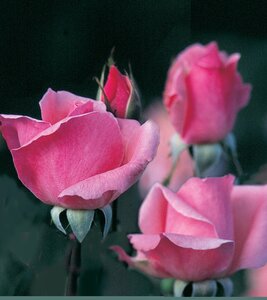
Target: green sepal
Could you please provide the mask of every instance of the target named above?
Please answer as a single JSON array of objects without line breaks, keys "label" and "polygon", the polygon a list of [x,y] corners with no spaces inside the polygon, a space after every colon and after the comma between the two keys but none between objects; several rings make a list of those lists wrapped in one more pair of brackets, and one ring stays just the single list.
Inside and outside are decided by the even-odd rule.
[{"label": "green sepal", "polygon": [[185,281],[180,280],[176,280],[173,285],[173,295],[176,297],[182,297],[185,289],[188,285],[190,283]]},{"label": "green sepal", "polygon": [[125,72],[128,79],[131,87],[131,91],[129,96],[127,105],[125,113],[125,118],[130,119],[134,119],[139,121],[140,119],[141,114],[142,110],[141,99],[140,92],[137,85],[135,80],[132,74],[131,66],[129,65],[130,70],[130,74],[127,74],[127,72]]},{"label": "green sepal", "polygon": [[222,296],[227,297],[231,297],[233,293],[233,283],[231,279],[229,278],[222,278],[217,280],[218,285],[222,287]]},{"label": "green sepal", "polygon": [[103,232],[103,237],[104,239],[107,235],[111,226],[112,220],[112,209],[110,205],[107,205],[101,208],[100,209],[104,215],[105,221]]},{"label": "green sepal", "polygon": [[181,154],[188,146],[189,145],[185,144],[177,133],[176,133],[174,134],[173,134],[170,140],[171,154],[172,160],[174,165],[176,163],[179,158]]},{"label": "green sepal", "polygon": [[204,297],[204,296],[208,297],[212,297],[216,296],[217,290],[217,284],[215,280],[205,280],[207,281],[197,282],[193,282],[192,285],[192,292],[191,296],[194,297]]},{"label": "green sepal", "polygon": [[176,169],[181,153],[189,146],[183,142],[178,134],[174,133],[169,142],[170,148],[171,150],[169,155],[171,156],[172,160],[172,166],[168,174],[162,183],[164,186],[168,186]]},{"label": "green sepal", "polygon": [[91,227],[94,216],[95,211],[93,210],[76,210],[68,209],[67,212],[67,218],[70,226],[73,232],[73,233],[79,242],[82,243],[82,242],[89,231]]},{"label": "green sepal", "polygon": [[96,97],[96,100],[100,101],[103,95],[103,90],[105,77],[106,69],[106,64],[105,64],[102,69],[100,80],[96,80],[99,86]]},{"label": "green sepal", "polygon": [[161,293],[165,296],[173,296],[174,289],[174,285],[175,279],[171,278],[165,278],[160,281],[160,285]]},{"label": "green sepal", "polygon": [[224,157],[223,147],[219,144],[205,144],[201,145],[193,145],[193,155],[195,162],[196,169],[196,173],[197,177],[205,177],[213,175],[214,177],[214,168],[217,169],[220,162],[221,161],[223,162]]},{"label": "green sepal", "polygon": [[60,218],[60,214],[64,211],[65,211],[65,208],[56,206],[54,206],[51,210],[50,212],[52,220],[55,225],[62,233],[66,234],[66,232],[63,226],[62,225]]}]

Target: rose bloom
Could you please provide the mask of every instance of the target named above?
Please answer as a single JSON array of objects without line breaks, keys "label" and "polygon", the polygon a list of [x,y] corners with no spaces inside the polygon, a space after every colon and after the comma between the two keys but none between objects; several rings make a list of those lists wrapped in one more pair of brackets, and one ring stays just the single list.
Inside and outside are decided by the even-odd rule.
[{"label": "rose bloom", "polygon": [[142,233],[129,235],[130,241],[137,253],[137,257],[129,257],[118,245],[112,248],[118,253],[121,260],[125,261],[130,265],[146,273],[159,277],[169,277],[187,281],[200,281],[213,278],[225,277],[240,269],[259,267],[267,263],[267,241],[266,237],[267,227],[267,186],[233,186],[234,177],[230,175],[222,177],[203,179],[192,177],[175,193],[159,184],[155,184],[141,206],[139,217],[139,226]]},{"label": "rose bloom", "polygon": [[158,128],[153,122],[148,121],[141,126],[136,120],[118,119],[106,111],[106,107],[102,102],[80,97],[65,91],[55,92],[49,89],[40,102],[42,120],[37,120],[26,116],[12,115],[0,115],[1,125],[0,129],[11,153],[18,176],[24,185],[39,199],[46,204],[75,209],[92,209],[101,208],[115,199],[137,181],[147,165],[155,155],[159,140]]},{"label": "rose bloom", "polygon": [[244,84],[240,75],[237,71],[237,64],[240,57],[238,53],[229,56],[224,52],[220,52],[216,43],[213,42],[205,46],[199,44],[195,44],[185,49],[174,61],[168,73],[164,94],[164,103],[169,113],[172,123],[185,142],[189,144],[214,143],[221,140],[232,130],[238,111],[247,104],[249,99],[251,88],[250,84]]},{"label": "rose bloom", "polygon": [[[160,142],[157,153],[154,159],[148,165],[141,178],[139,182],[139,188],[142,195],[146,195],[150,188],[156,183],[162,183],[170,174],[172,170],[174,163],[172,156],[171,149],[171,139],[176,132],[169,120],[168,115],[162,104],[158,102],[153,104],[148,110],[146,114],[148,118],[152,120],[159,126],[160,132]],[[192,159],[187,149],[185,149],[181,154],[177,162],[170,180],[168,187],[173,191],[177,191],[182,184],[189,178],[193,176],[194,172],[194,164]]]}]

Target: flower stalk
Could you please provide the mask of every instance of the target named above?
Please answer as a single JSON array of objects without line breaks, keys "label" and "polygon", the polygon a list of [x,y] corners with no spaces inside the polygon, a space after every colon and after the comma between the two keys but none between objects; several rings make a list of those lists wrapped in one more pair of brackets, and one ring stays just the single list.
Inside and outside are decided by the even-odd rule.
[{"label": "flower stalk", "polygon": [[67,275],[65,287],[65,296],[75,296],[77,295],[78,287],[78,282],[80,274],[81,264],[81,243],[77,240],[73,234],[71,234],[70,237],[70,246],[69,250],[67,254],[67,260],[66,264],[67,270]]}]

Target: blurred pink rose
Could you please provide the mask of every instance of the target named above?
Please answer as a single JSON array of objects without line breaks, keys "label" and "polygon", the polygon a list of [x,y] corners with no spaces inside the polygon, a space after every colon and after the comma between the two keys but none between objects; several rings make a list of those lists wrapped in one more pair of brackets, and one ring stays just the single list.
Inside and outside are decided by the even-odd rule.
[{"label": "blurred pink rose", "polygon": [[176,58],[169,71],[164,92],[164,102],[169,113],[172,123],[183,139],[189,144],[209,143],[221,140],[232,130],[238,111],[247,104],[249,99],[251,88],[250,84],[244,84],[240,75],[237,71],[237,65],[240,55],[236,54],[229,56],[224,52],[219,52],[217,44],[213,42],[205,46],[199,44],[195,44],[187,48]]},{"label": "blurred pink rose", "polygon": [[[146,195],[149,190],[153,185],[155,183],[161,183],[167,178],[171,171],[173,166],[173,159],[171,155],[171,145],[170,145],[172,136],[176,133],[174,129],[169,120],[168,115],[164,108],[162,104],[158,103],[154,103],[150,108],[147,113],[147,117],[155,122],[159,126],[160,130],[160,142],[157,153],[153,161],[149,163],[141,178],[139,182],[139,187],[142,195]],[[194,168],[193,161],[187,149],[184,149],[179,158],[168,186],[172,191],[177,191],[182,184],[189,178],[193,176],[194,172]]]},{"label": "blurred pink rose", "polygon": [[142,127],[136,120],[117,119],[110,113],[106,111],[105,105],[101,102],[77,96],[68,92],[61,91],[57,93],[49,89],[40,102],[42,121],[25,116],[11,115],[0,115],[1,126],[0,130],[11,152],[18,175],[23,184],[37,196],[43,203],[75,209],[94,209],[102,207],[114,200],[136,182],[147,165],[155,156],[159,140],[159,135],[157,127],[153,122],[148,121]]},{"label": "blurred pink rose", "polygon": [[267,279],[267,265],[263,267],[255,270],[250,270],[248,274],[248,281],[249,289],[247,293],[246,292],[246,296],[253,297],[267,297],[267,287],[266,283]]},{"label": "blurred pink rose", "polygon": [[227,276],[240,269],[259,267],[267,263],[267,241],[266,237],[267,227],[267,186],[233,186],[234,177],[229,175],[224,177],[202,179],[196,178],[191,178],[175,193],[158,184],[154,185],[141,207],[139,218],[139,224],[142,234],[133,234],[129,235],[130,242],[137,251],[137,257],[130,257],[118,246],[112,247],[119,255],[120,259],[137,268],[149,274],[160,277],[170,277],[187,281],[196,281]]},{"label": "blurred pink rose", "polygon": [[[136,103],[137,99],[135,98],[138,96],[135,89],[133,81],[128,77],[130,76],[122,75],[118,70],[115,65],[111,65],[107,79],[107,81],[104,87],[105,96],[107,97],[108,104],[116,117],[123,118],[128,118],[132,116],[130,116],[137,107],[134,107],[140,103]],[[105,98],[102,94],[101,101],[105,102]]]}]

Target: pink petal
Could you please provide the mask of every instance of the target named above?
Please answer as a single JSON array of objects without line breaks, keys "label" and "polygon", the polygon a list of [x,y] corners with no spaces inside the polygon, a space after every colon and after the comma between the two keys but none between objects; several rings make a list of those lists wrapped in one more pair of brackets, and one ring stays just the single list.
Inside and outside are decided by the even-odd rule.
[{"label": "pink petal", "polygon": [[[139,134],[140,127],[140,123],[138,121],[129,119],[125,120],[126,119],[117,119],[119,126],[120,126],[123,143],[125,146],[125,152],[124,163],[126,163],[130,161],[136,148],[140,147],[139,146],[138,143],[139,142],[138,138],[134,137]],[[136,142],[136,143],[133,147],[134,142]]]},{"label": "pink petal", "polygon": [[208,44],[206,48],[205,54],[197,61],[197,65],[198,65],[205,68],[219,68],[223,66],[223,64],[219,51],[217,44],[218,43],[213,42],[213,43]]},{"label": "pink petal", "polygon": [[230,196],[232,189],[233,185],[234,177],[230,175],[222,177],[216,178],[208,178],[204,179],[194,178],[190,178],[180,189],[177,194],[184,202],[188,204],[213,224],[217,232],[219,238],[226,239],[233,239],[233,226],[231,204],[231,200]]},{"label": "pink petal", "polygon": [[[69,92],[64,91],[60,91],[56,92],[49,88],[39,103],[41,109],[42,119],[47,122],[54,124],[63,119],[71,115],[75,115],[83,113],[90,112],[96,110],[100,111],[104,109],[104,104],[93,100],[75,95]],[[85,105],[85,107],[81,108],[79,106]]]},{"label": "pink petal", "polygon": [[129,266],[139,270],[145,273],[156,277],[160,277],[165,278],[170,276],[169,274],[161,269],[151,265],[150,262],[145,259],[146,258],[140,259],[143,255],[139,253],[136,257],[131,257],[127,255],[127,254],[121,247],[117,246],[113,246],[109,248],[116,252],[120,261],[126,262]]},{"label": "pink petal", "polygon": [[152,235],[137,235],[130,235],[130,240],[134,248],[143,252],[152,266],[160,267],[175,278],[187,281],[196,281],[219,277],[228,267],[231,261],[233,255],[234,247],[233,241],[210,238],[206,238],[172,234]]},{"label": "pink petal", "polygon": [[229,78],[233,78],[232,81],[233,84],[231,97],[232,99],[232,103],[233,107],[232,108],[236,113],[242,108],[248,104],[252,87],[250,84],[245,84],[242,82],[242,78],[240,74],[238,73],[237,69],[237,65],[240,58],[240,54],[234,54],[229,57],[229,58],[227,62],[226,73],[226,77],[228,74]]},{"label": "pink petal", "polygon": [[[187,98],[187,93],[186,89],[185,80],[186,75],[183,69],[181,67],[172,75],[168,75],[168,78],[164,92],[164,103],[170,116],[171,121],[176,130],[180,133],[183,131],[186,116],[187,108],[188,104],[186,100]],[[171,69],[171,74],[174,67],[175,69],[175,63]]]},{"label": "pink petal", "polygon": [[204,217],[199,214],[196,210],[186,203],[181,200],[176,194],[164,187],[158,184],[155,184],[142,204],[139,215],[139,226],[142,232],[146,234],[155,234],[163,232],[207,237],[217,237],[216,231],[212,223]]},{"label": "pink petal", "polygon": [[105,83],[104,90],[107,97],[110,102],[110,105],[116,116],[120,118],[125,118],[126,112],[126,108],[130,97],[131,89],[131,83],[127,76],[121,74],[117,68],[113,65],[110,68],[109,73],[106,84]]},{"label": "pink petal", "polygon": [[[155,155],[159,141],[159,135],[157,126],[152,122],[148,121],[137,129],[133,135],[132,131],[131,140],[127,145],[125,154],[130,160],[123,165],[119,167],[103,173],[93,176],[65,189],[59,196],[60,203],[64,206],[74,206],[77,202],[79,198],[84,204],[83,208],[92,209],[101,207],[114,200],[136,182],[144,170],[148,163],[152,160]],[[136,122],[131,120],[132,127],[136,129]],[[112,197],[103,198],[107,193],[112,194]],[[121,132],[130,132],[129,127],[127,131],[125,127]],[[124,120],[125,123],[130,120]]]},{"label": "pink petal", "polygon": [[[58,123],[51,127],[36,139],[23,147],[12,151],[14,161],[20,180],[41,200],[46,203],[55,205],[59,204],[58,195],[65,189],[85,179],[118,167],[122,162],[124,154],[124,149],[119,127],[115,118],[109,113],[102,113],[94,112],[82,115],[66,118],[64,122]],[[79,208],[75,203],[69,208]]]},{"label": "pink petal", "polygon": [[37,135],[44,130],[48,128],[50,124],[45,122],[34,119],[29,117],[14,115],[6,115],[2,114],[0,117],[0,121],[1,125],[0,129],[3,136],[7,143],[9,149],[11,150],[22,146],[30,141]]},{"label": "pink petal", "polygon": [[[239,75],[236,75],[236,72],[230,68],[207,68],[198,64],[193,67],[185,80],[187,93],[187,104],[186,113],[183,129],[181,133],[185,141],[194,141],[194,143],[201,142],[200,143],[217,141],[221,139],[232,129],[236,116],[237,111],[241,108],[238,102],[238,97],[241,96],[235,92],[238,90],[243,90],[244,88]],[[244,92],[241,94],[242,98],[242,103],[247,103],[249,95],[249,91],[246,87]],[[205,109],[203,109],[203,103],[205,103]],[[198,137],[202,137],[201,141]]]},{"label": "pink petal", "polygon": [[267,240],[266,236],[267,230],[267,197],[266,199],[267,191],[267,185],[263,186],[238,186],[234,187],[232,195],[232,202],[234,218],[234,231],[236,245],[235,256],[230,271],[233,272],[239,269],[260,267],[267,263]]},{"label": "pink petal", "polygon": [[168,203],[162,194],[161,187],[159,184],[155,184],[151,189],[147,196],[143,202],[139,212],[139,227],[141,231],[145,234],[156,234],[164,232],[165,228],[166,217],[167,211]]}]

